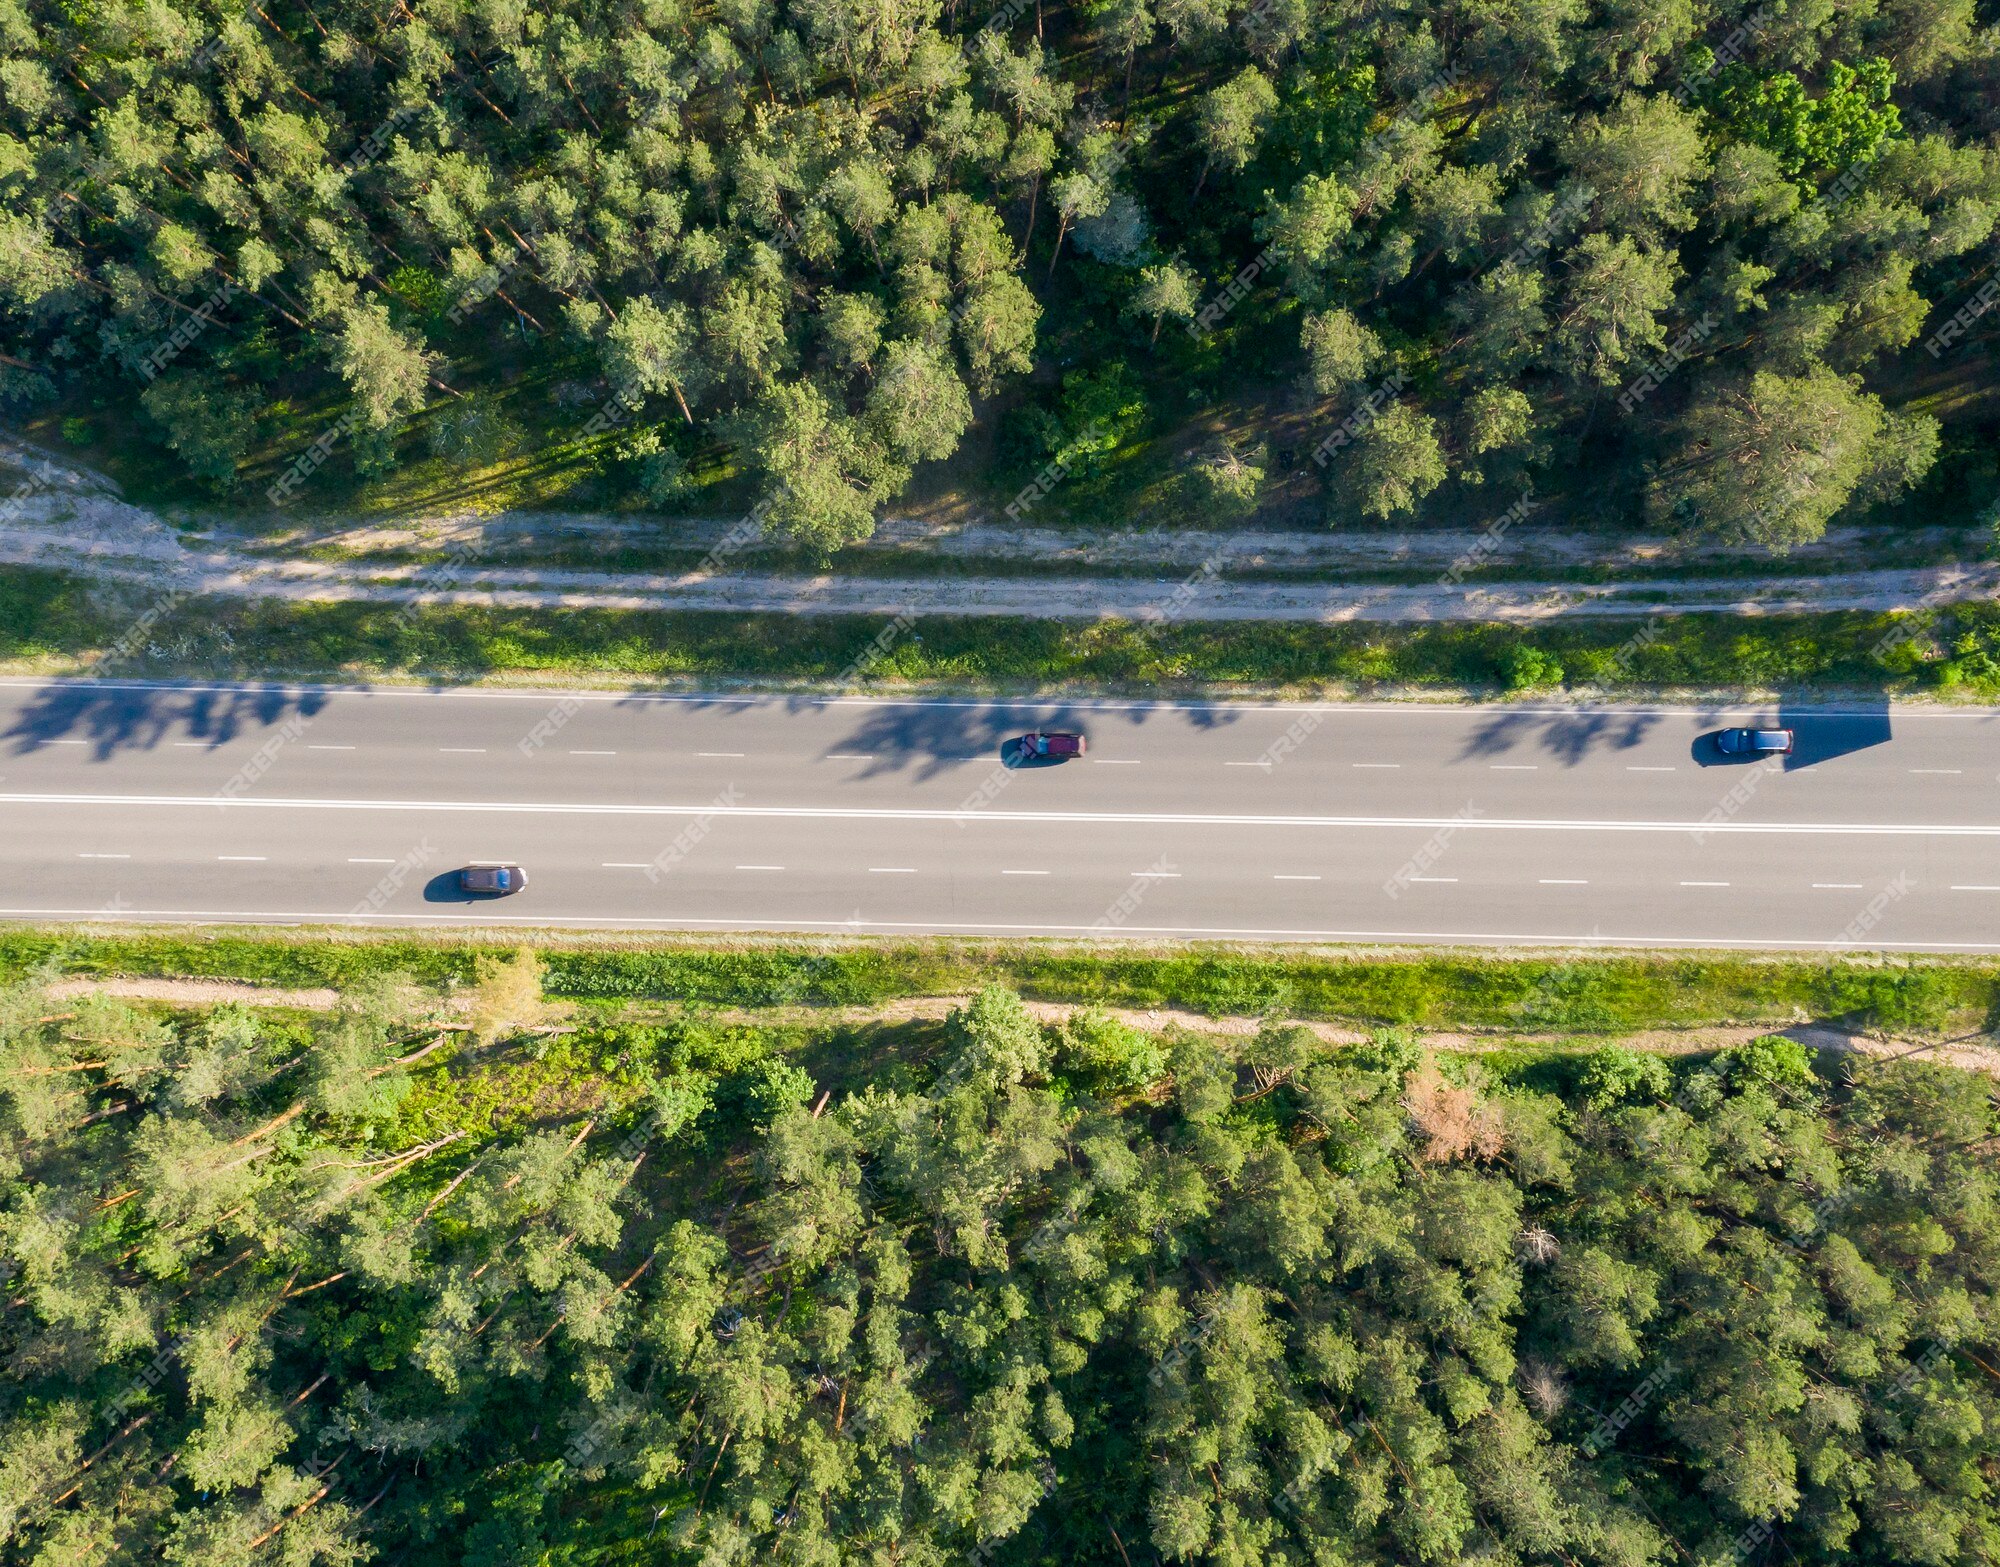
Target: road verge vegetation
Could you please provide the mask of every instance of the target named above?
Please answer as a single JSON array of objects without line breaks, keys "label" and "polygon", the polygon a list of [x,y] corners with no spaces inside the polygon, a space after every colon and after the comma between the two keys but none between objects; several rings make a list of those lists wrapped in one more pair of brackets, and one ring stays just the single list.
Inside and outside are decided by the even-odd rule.
[{"label": "road verge vegetation", "polygon": [[1745,618],[1694,614],[1512,625],[1471,623],[1065,622],[991,617],[919,617],[882,645],[887,617],[587,609],[498,610],[480,606],[169,599],[116,605],[79,577],[37,570],[0,571],[0,668],[14,673],[164,678],[366,680],[668,686],[724,683],[1024,692],[1505,695],[1533,693],[1587,700],[1669,694],[1798,692],[1989,701],[2000,699],[2000,605],[1967,603],[1908,613],[1837,612]]},{"label": "road verge vegetation", "polygon": [[[881,1007],[907,998],[961,996],[998,981],[1039,1002],[1236,1017],[1278,1015],[1365,1027],[1595,1035],[1753,1023],[1778,1027],[1818,1022],[1892,1034],[1933,1036],[1979,1030],[2000,1012],[2000,960],[1956,957],[1561,951],[1499,954],[1470,949],[1313,948],[1202,943],[1158,946],[949,938],[918,939],[567,935],[548,931],[533,939],[549,996],[597,1006],[638,1004],[731,1009]],[[348,988],[398,974],[432,985],[469,985],[494,955],[518,949],[519,936],[358,932],[0,927],[0,979],[140,977],[238,980],[266,986]]]},{"label": "road verge vegetation", "polygon": [[1830,1059],[1777,1036],[1678,1062],[1607,1045],[1549,1065],[1451,1059],[1392,1027],[1341,1047],[1276,1019],[1245,1040],[1129,1028],[1092,1009],[1038,1021],[1011,989],[989,985],[943,1020],[814,1033],[683,1016],[646,1022],[552,999],[536,954],[485,952],[458,987],[357,972],[324,1011],[156,1007],[14,983],[0,988],[0,1562],[31,1562],[87,1538],[95,1560],[279,1563],[784,1560],[792,1544],[930,1562],[1432,1561],[1973,1563],[2000,1514],[1977,1472],[2000,1461],[1997,1114],[1991,1079],[1920,1060]]}]

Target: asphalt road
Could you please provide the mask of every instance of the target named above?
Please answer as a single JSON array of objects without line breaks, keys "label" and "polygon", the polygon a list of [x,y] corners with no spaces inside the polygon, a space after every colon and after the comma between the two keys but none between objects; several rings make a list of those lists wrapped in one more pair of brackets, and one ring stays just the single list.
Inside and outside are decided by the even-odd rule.
[{"label": "asphalt road", "polygon": [[[1311,940],[1611,943],[2000,950],[2000,712],[1985,710],[1745,710],[1014,703],[0,681],[0,917],[965,933]],[[1799,731],[1800,751],[1786,764],[1726,764],[1703,738],[1725,724],[1779,719]],[[1003,742],[1037,723],[1087,732],[1088,757],[1052,768],[1002,766]],[[531,886],[515,898],[471,904],[452,890],[450,872],[483,859],[525,864]]]}]

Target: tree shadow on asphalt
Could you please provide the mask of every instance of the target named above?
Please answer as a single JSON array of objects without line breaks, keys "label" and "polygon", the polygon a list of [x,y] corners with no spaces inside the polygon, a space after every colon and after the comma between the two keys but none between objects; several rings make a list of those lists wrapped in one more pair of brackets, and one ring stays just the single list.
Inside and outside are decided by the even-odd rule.
[{"label": "tree shadow on asphalt", "polygon": [[[1175,717],[1197,730],[1212,730],[1236,722],[1241,712],[1228,708],[1160,703],[1111,704],[1091,699],[953,699],[895,696],[858,690],[848,693],[695,697],[666,704],[669,711],[748,715],[778,707],[791,714],[821,709],[852,714],[855,725],[827,752],[868,756],[864,778],[913,770],[919,781],[941,776],[955,767],[1003,762],[1011,766],[1017,758],[1012,742],[1034,729],[1077,731],[1093,738],[1112,724],[1144,724]],[[635,705],[659,699],[635,694],[618,705]]]},{"label": "tree shadow on asphalt", "polygon": [[1234,722],[1241,715],[1229,710],[1137,704],[1108,710],[1101,703],[1019,700],[1006,703],[954,705],[880,705],[859,710],[856,725],[838,749],[871,756],[870,775],[912,769],[920,780],[932,778],[964,765],[1015,764],[1020,759],[1015,741],[1031,730],[1082,732],[1096,749],[1111,728],[1177,718],[1198,730],[1212,730]]},{"label": "tree shadow on asphalt", "polygon": [[1458,760],[1464,761],[1508,755],[1518,747],[1530,748],[1567,766],[1575,766],[1595,751],[1614,752],[1636,748],[1665,715],[1656,712],[1580,709],[1573,711],[1537,711],[1509,710],[1495,713],[1470,735]]},{"label": "tree shadow on asphalt", "polygon": [[295,720],[308,723],[330,700],[331,692],[280,684],[230,689],[126,686],[57,683],[35,692],[1,737],[18,756],[61,741],[83,740],[91,745],[96,759],[105,761],[121,751],[153,749],[170,741],[192,741],[220,747],[247,731],[274,728]]}]

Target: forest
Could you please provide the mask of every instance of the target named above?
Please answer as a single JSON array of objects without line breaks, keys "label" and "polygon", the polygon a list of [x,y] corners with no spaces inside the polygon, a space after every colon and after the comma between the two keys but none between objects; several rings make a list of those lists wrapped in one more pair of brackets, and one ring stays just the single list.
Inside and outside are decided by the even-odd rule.
[{"label": "forest", "polygon": [[1927,517],[1992,501],[1994,229],[2000,210],[2000,29],[1975,0],[1451,0],[1420,6],[1337,0],[595,0],[0,0],[0,398],[11,418],[54,417],[78,440],[153,448],[196,488],[277,510],[326,495],[329,481],[415,469],[465,482],[505,461],[584,474],[567,498],[674,515],[749,516],[774,535],[823,552],[866,537],[924,464],[1013,518],[1062,516],[1064,499],[1153,453],[1148,516],[1230,527],[1284,488],[1340,528],[1503,513],[1532,495],[1578,519],[1785,547],[1910,496]]},{"label": "forest", "polygon": [[546,1000],[535,955],[484,956],[467,985],[359,978],[321,1011],[150,1005],[22,981],[0,991],[0,1554],[7,1566],[429,1563],[1330,1564],[1981,1563],[1995,1557],[2000,1259],[1992,1079],[1925,1060],[1817,1056],[1777,1035],[1678,1058],[1603,1044],[1549,1054],[1439,1055],[1401,1028],[1341,1046],[1275,1018],[1252,1037],[1139,1029],[1088,1007],[1041,1018],[993,986],[939,1020],[809,1034],[688,1011],[654,1017]]}]

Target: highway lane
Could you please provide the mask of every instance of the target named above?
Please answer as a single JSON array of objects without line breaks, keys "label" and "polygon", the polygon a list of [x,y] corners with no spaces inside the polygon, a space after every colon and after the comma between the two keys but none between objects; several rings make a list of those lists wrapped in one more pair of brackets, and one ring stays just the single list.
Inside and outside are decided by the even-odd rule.
[{"label": "highway lane", "polygon": [[[1526,707],[980,702],[456,690],[210,687],[17,681],[0,684],[0,916],[826,930],[1496,942],[1575,941],[2000,950],[2000,713],[1986,710],[1555,710]],[[1702,739],[1719,726],[1783,717],[1802,741],[1792,764],[1721,765]],[[1054,769],[1002,767],[1002,741],[1037,723],[1086,730],[1090,756]],[[467,905],[447,890],[447,872],[482,858],[526,863],[532,885],[512,900]]]}]

